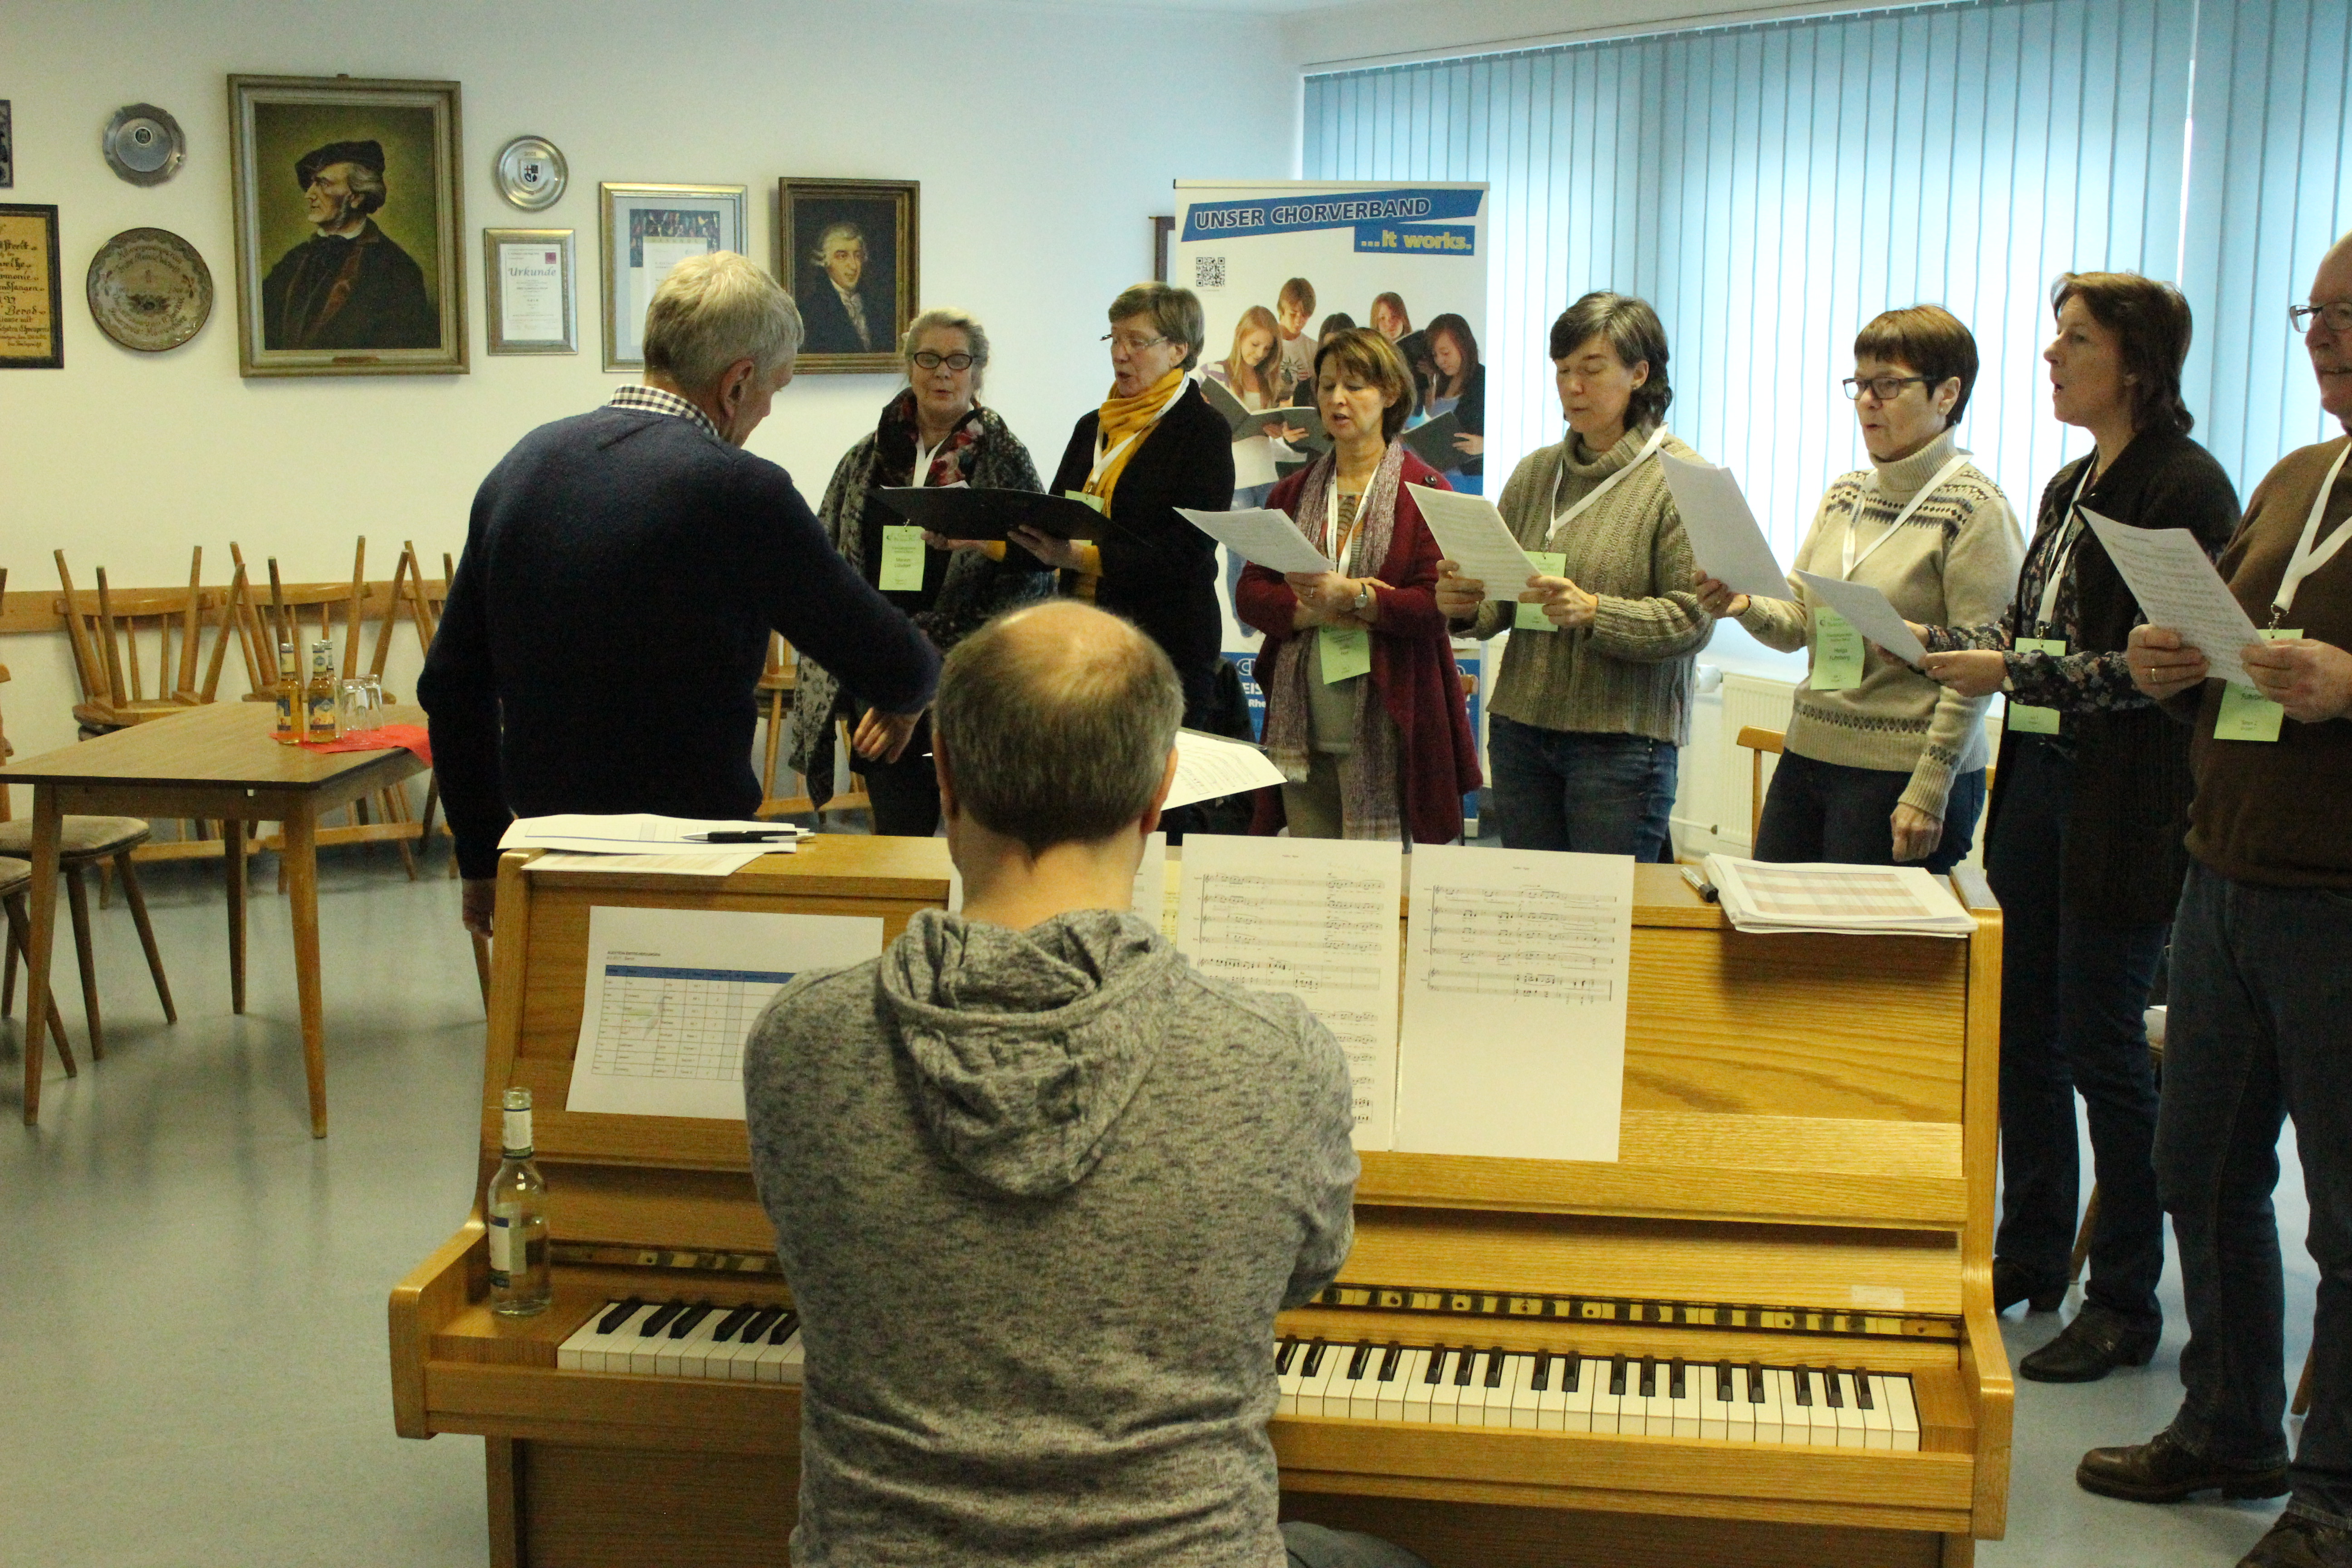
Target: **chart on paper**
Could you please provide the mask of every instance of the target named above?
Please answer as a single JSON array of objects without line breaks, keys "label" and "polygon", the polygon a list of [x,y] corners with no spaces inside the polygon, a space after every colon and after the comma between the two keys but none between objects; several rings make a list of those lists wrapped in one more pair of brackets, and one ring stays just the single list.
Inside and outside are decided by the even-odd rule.
[{"label": "chart on paper", "polygon": [[744,1040],[769,1001],[801,972],[857,963],[882,952],[882,921],[877,918],[599,907],[591,908],[589,951],[582,1024],[566,1104],[567,1110],[742,1119],[741,1071]]},{"label": "chart on paper", "polygon": [[1295,993],[1335,1037],[1349,1060],[1355,1100],[1357,1148],[1379,1150],[1390,1148],[1395,1112],[1396,1014],[1399,902],[1402,890],[1401,847],[1371,842],[1189,835],[1184,842],[1176,943],[1200,973],[1258,990]]}]

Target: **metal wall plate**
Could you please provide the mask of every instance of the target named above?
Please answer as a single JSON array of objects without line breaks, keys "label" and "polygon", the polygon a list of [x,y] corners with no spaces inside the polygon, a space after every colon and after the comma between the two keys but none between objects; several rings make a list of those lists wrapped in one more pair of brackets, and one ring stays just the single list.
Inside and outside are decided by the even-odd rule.
[{"label": "metal wall plate", "polygon": [[91,261],[86,281],[87,297],[94,319],[110,338],[129,349],[152,353],[173,349],[194,336],[208,318],[215,297],[209,269],[197,251],[178,235],[159,228],[142,227],[124,231],[104,243]]},{"label": "metal wall plate", "polygon": [[568,169],[562,154],[547,139],[527,134],[509,142],[499,155],[494,174],[501,194],[511,205],[527,211],[543,210],[560,198],[568,181]]},{"label": "metal wall plate", "polygon": [[119,109],[102,136],[101,150],[108,163],[121,178],[134,184],[152,185],[165,182],[178,171],[185,156],[185,138],[176,120],[165,110],[141,102]]}]

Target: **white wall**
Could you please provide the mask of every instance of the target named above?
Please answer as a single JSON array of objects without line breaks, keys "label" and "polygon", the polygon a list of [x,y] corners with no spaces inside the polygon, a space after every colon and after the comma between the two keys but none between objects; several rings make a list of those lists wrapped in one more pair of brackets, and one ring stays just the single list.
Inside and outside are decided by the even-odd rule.
[{"label": "white wall", "polygon": [[[750,187],[750,254],[772,267],[774,184],[782,175],[920,179],[923,301],[972,308],[990,326],[996,359],[985,391],[1049,473],[1074,421],[1103,394],[1102,309],[1118,289],[1150,273],[1147,215],[1170,211],[1176,177],[1287,178],[1296,169],[1298,90],[1271,18],[1047,6],[514,0],[489,5],[454,0],[254,0],[198,5],[148,0],[0,0],[0,95],[15,106],[16,185],[0,199],[59,205],[67,339],[63,371],[0,371],[0,558],[14,590],[54,587],[50,551],[63,545],[81,584],[101,563],[118,584],[184,583],[191,543],[205,545],[208,582],[226,582],[231,538],[253,563],[274,552],[292,579],[347,579],[354,535],[369,535],[371,576],[387,576],[402,539],[414,538],[430,563],[462,542],[469,499],[484,472],[530,427],[597,405],[625,378],[600,368],[598,182],[740,184]],[[236,367],[226,76],[338,74],[461,82],[466,275],[472,369],[467,375],[242,380]],[[107,237],[140,225],[173,229],[204,254],[217,288],[214,317],[193,342],[162,356],[121,350],[96,329],[81,299],[83,269]],[[577,229],[582,353],[563,359],[485,355],[479,232],[486,225]],[[792,470],[811,500],[894,388],[887,377],[797,379],[751,445]],[[21,755],[70,741],[71,677],[61,637],[0,637],[7,729]],[[116,108],[144,100],[172,111],[190,140],[186,165],[164,185],[136,188],[107,169],[98,142]],[[571,185],[552,209],[524,215],[496,195],[489,166],[503,143],[526,132],[549,137],[567,156]],[[403,637],[393,689],[413,686],[414,637]]]}]

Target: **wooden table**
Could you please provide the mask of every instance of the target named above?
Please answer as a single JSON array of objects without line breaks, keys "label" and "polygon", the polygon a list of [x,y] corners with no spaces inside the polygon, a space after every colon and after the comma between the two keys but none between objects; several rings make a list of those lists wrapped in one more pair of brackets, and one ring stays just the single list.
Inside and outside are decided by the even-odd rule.
[{"label": "wooden table", "polygon": [[75,744],[0,768],[0,784],[27,784],[34,788],[28,1015],[26,1031],[24,1121],[37,1123],[56,913],[62,817],[69,814],[220,819],[223,831],[233,1009],[245,1012],[247,824],[277,821],[284,827],[283,866],[290,901],[301,1027],[313,1134],[323,1138],[327,1129],[317,897],[316,837],[320,816],[423,771],[425,764],[409,751],[321,752],[273,742],[274,707],[258,703],[221,701]]}]

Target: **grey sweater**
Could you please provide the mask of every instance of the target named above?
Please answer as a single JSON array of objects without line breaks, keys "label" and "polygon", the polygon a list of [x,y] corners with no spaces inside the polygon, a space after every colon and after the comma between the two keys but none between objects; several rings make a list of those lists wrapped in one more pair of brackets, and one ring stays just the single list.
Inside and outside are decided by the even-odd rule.
[{"label": "grey sweater", "polygon": [[1255,994],[1197,974],[1148,921],[1115,911],[1075,911],[1022,932],[926,910],[877,962],[795,980],[765,1012],[748,1041],[744,1072],[753,1169],[807,1336],[800,1519],[791,1544],[798,1564],[1281,1565],[1276,1465],[1265,1426],[1276,1399],[1272,1361],[1276,1311],[1308,1300],[1336,1276],[1352,1241],[1353,1121],[1349,1069],[1338,1044],[1295,996]]}]

